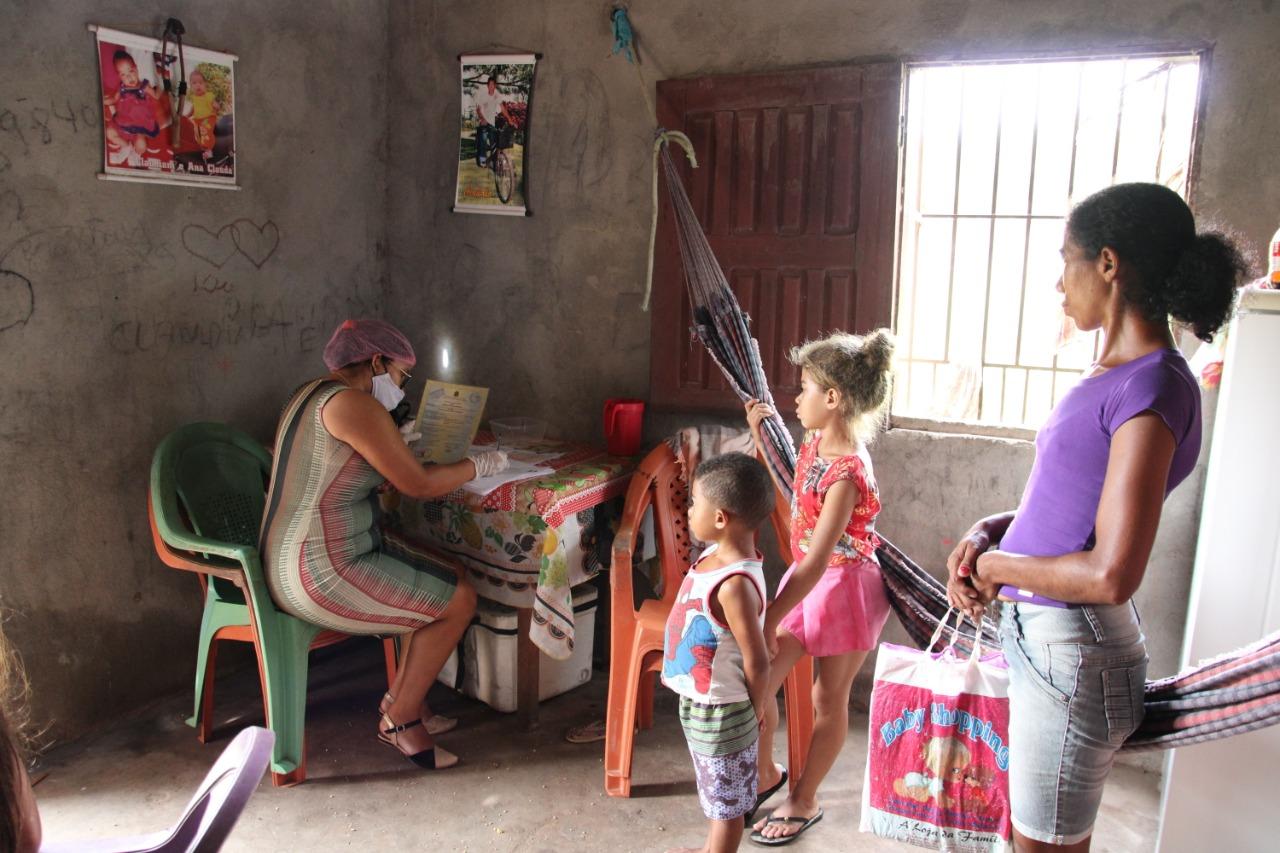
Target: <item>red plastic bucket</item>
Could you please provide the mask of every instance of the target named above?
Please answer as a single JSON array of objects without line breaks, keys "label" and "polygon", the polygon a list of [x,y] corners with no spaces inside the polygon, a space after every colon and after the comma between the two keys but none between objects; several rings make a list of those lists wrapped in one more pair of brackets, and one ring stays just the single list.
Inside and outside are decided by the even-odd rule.
[{"label": "red plastic bucket", "polygon": [[644,402],[638,399],[622,398],[614,398],[605,401],[603,419],[608,452],[613,455],[624,456],[632,456],[638,454],[641,448],[641,440]]}]

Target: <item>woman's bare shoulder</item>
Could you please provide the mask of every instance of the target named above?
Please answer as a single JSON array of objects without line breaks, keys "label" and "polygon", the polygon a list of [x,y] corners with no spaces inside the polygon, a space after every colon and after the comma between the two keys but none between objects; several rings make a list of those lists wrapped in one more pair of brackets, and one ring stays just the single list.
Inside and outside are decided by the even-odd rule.
[{"label": "woman's bare shoulder", "polygon": [[381,415],[385,415],[385,409],[371,395],[352,388],[343,388],[336,391],[323,405],[320,411],[325,426],[335,437],[342,438],[348,433],[365,430],[370,423]]}]

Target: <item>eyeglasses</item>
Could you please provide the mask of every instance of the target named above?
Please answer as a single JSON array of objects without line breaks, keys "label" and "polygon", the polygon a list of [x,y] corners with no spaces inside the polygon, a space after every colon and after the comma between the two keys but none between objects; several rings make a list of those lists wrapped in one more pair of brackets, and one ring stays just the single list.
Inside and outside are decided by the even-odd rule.
[{"label": "eyeglasses", "polygon": [[394,364],[391,360],[384,357],[383,363],[385,372],[389,373],[392,366],[400,373],[401,378],[398,383],[398,387],[402,388],[412,379],[412,375],[406,370],[398,365]]}]

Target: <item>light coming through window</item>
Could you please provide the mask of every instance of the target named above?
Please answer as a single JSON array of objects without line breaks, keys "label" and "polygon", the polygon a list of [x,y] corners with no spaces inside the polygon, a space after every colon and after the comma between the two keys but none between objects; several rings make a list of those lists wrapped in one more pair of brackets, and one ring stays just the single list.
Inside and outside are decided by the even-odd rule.
[{"label": "light coming through window", "polygon": [[1061,271],[1059,250],[1069,203],[1115,182],[1156,181],[1186,194],[1198,97],[1199,55],[1189,54],[1072,61],[910,66],[907,70],[902,217],[897,289],[898,371],[893,412],[902,416],[1036,428],[1096,357],[1097,337],[1065,331],[1056,284]]}]

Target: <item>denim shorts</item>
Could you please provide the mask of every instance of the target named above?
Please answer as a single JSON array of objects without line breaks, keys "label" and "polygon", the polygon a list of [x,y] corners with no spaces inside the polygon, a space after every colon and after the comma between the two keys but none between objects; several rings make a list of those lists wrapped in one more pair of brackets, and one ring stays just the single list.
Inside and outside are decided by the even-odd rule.
[{"label": "denim shorts", "polygon": [[1010,733],[1009,783],[1013,825],[1022,835],[1041,842],[1062,845],[1075,843],[1091,835],[1107,777],[1119,747],[1137,727],[1143,716],[1143,695],[1148,658],[1136,608],[1131,602],[1121,605],[1082,606],[1065,609],[1027,604],[1004,603],[1000,629],[1002,646],[1009,665]]}]

